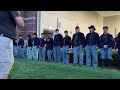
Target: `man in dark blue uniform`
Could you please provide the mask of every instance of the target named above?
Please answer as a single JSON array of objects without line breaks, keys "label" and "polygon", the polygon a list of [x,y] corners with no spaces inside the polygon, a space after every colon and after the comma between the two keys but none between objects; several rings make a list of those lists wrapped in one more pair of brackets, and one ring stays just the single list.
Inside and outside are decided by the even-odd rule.
[{"label": "man in dark blue uniform", "polygon": [[51,33],[49,33],[46,43],[46,47],[47,53],[48,62],[51,62],[52,60],[52,56],[53,44],[53,39],[51,35]]},{"label": "man in dark blue uniform", "polygon": [[107,58],[108,62],[108,68],[112,67],[111,66],[112,58],[112,48],[114,44],[113,41],[113,36],[112,35],[108,33],[108,27],[106,26],[104,27],[103,28],[103,33],[100,37],[99,42],[99,46],[101,50],[100,53],[101,51],[101,67],[104,68],[104,62]]},{"label": "man in dark blue uniform", "polygon": [[17,55],[17,50],[18,52],[17,47],[17,39],[14,39],[13,42],[13,53],[16,58]]},{"label": "man in dark blue uniform", "polygon": [[78,62],[78,55],[79,57],[79,65],[82,66],[83,64],[83,50],[85,43],[85,37],[83,33],[81,32],[80,31],[79,25],[78,27],[77,25],[75,29],[76,33],[73,35],[72,42],[73,49],[74,57],[73,55],[74,59],[73,63],[75,66]]},{"label": "man in dark blue uniform", "polygon": [[36,33],[33,34],[32,45],[32,58],[36,60],[38,60],[38,52],[39,42],[39,38],[38,38]]},{"label": "man in dark blue uniform", "polygon": [[28,35],[27,40],[27,59],[32,59],[32,40],[31,35]]},{"label": "man in dark blue uniform", "polygon": [[59,35],[59,30],[57,28],[55,31],[54,41],[53,48],[54,52],[53,50],[54,54],[54,62],[56,62],[60,63],[61,61],[61,53],[62,41],[63,37],[60,33]]},{"label": "man in dark blue uniform", "polygon": [[118,33],[116,45],[116,50],[118,53],[118,70],[120,70],[120,33]]},{"label": "man in dark blue uniform", "polygon": [[64,39],[63,37],[62,46],[62,63],[65,64],[69,64],[68,55],[67,53],[69,48],[71,48],[71,38],[72,37],[68,36],[68,31],[64,31],[65,35]]},{"label": "man in dark blue uniform", "polygon": [[99,34],[95,32],[96,29],[95,28],[92,24],[89,28],[88,26],[90,33],[89,32],[86,36],[86,66],[89,67],[91,66],[91,53],[92,55],[92,65],[95,69],[98,65],[97,52],[97,50],[99,42]]},{"label": "man in dark blue uniform", "polygon": [[39,41],[39,60],[41,61],[45,61],[45,50],[46,38],[44,36],[44,32],[43,34],[42,32],[41,37]]},{"label": "man in dark blue uniform", "polygon": [[23,41],[22,35],[19,35],[18,48],[18,56],[19,58],[23,58],[24,56],[23,48],[24,44],[24,39]]}]

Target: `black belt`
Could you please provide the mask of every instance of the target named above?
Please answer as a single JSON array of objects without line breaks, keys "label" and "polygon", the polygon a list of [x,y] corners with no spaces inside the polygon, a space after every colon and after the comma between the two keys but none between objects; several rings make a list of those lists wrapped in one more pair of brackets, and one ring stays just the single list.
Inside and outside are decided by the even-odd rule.
[{"label": "black belt", "polygon": [[13,40],[15,39],[13,38],[11,38],[11,37],[0,33],[0,36],[3,37],[9,38]]},{"label": "black belt", "polygon": [[10,38],[6,36],[7,35],[1,34],[0,35],[0,36]]},{"label": "black belt", "polygon": [[65,47],[66,46],[70,46],[68,45],[62,45]]}]

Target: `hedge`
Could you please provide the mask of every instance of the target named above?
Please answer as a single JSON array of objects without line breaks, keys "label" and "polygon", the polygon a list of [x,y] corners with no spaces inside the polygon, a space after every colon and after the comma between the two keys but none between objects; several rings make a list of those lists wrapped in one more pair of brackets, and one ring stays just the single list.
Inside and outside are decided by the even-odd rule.
[{"label": "hedge", "polygon": [[[112,64],[113,66],[117,65],[118,61],[117,57],[117,53],[114,48],[113,50],[112,48],[112,59],[113,57]],[[100,49],[98,49],[98,64],[100,67],[100,61],[101,63],[100,57],[101,57],[100,53]],[[69,62],[72,63],[73,63],[73,53],[70,53],[69,56]],[[84,65],[86,62],[86,52],[84,50]],[[104,63],[107,64],[107,61]],[[92,63],[92,62],[91,61],[91,63]]]}]

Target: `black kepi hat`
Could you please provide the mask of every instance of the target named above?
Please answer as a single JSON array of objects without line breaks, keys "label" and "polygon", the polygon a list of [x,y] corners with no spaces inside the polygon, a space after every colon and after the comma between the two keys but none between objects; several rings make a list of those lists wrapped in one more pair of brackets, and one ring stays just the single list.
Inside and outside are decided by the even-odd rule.
[{"label": "black kepi hat", "polygon": [[103,29],[105,28],[109,29],[108,28],[107,26],[104,26]]},{"label": "black kepi hat", "polygon": [[55,29],[55,31],[59,31],[59,29]]},{"label": "black kepi hat", "polygon": [[79,29],[79,26],[76,26],[75,29]]}]

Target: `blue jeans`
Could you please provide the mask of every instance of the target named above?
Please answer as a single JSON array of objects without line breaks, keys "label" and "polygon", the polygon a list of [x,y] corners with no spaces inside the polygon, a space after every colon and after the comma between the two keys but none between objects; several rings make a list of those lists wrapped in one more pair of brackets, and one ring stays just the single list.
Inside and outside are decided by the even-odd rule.
[{"label": "blue jeans", "polygon": [[88,45],[86,48],[86,65],[87,67],[91,66],[91,53],[92,55],[92,65],[93,67],[97,67],[98,65],[97,52],[96,45]]},{"label": "blue jeans", "polygon": [[47,57],[49,62],[53,61],[52,60],[52,50],[48,49],[50,50],[47,50]]},{"label": "blue jeans", "polygon": [[17,50],[18,52],[17,47],[18,46],[14,46],[13,44],[13,52],[14,56],[17,56]]},{"label": "blue jeans", "polygon": [[18,46],[18,56],[19,58],[23,58],[24,56],[23,48],[20,46]]},{"label": "blue jeans", "polygon": [[27,59],[32,59],[32,49],[31,51],[32,47],[27,47]]},{"label": "blue jeans", "polygon": [[45,61],[45,47],[40,47],[39,50],[39,60],[41,61]]},{"label": "blue jeans", "polygon": [[56,64],[56,62],[60,63],[61,61],[61,47],[59,46],[54,46],[53,51],[54,49],[53,53],[54,51],[54,61]]},{"label": "blue jeans", "polygon": [[78,55],[79,57],[79,65],[82,66],[83,64],[83,50],[82,45],[76,47],[74,46],[73,50],[74,56],[73,54],[74,59],[73,64],[77,64],[78,62]]},{"label": "blue jeans", "polygon": [[32,46],[32,58],[36,60],[38,60],[38,51],[37,46]]},{"label": "blue jeans", "polygon": [[69,64],[69,61],[67,52],[69,48],[69,46],[63,46],[62,49],[62,63],[65,64]]},{"label": "blue jeans", "polygon": [[100,51],[101,55],[101,59],[112,59],[112,48],[106,48],[108,49],[101,48]]}]

